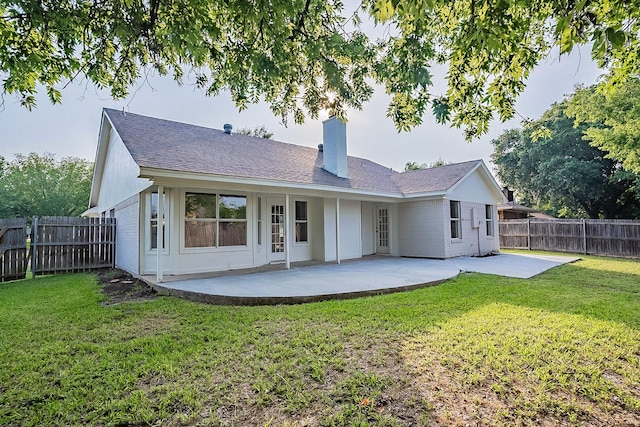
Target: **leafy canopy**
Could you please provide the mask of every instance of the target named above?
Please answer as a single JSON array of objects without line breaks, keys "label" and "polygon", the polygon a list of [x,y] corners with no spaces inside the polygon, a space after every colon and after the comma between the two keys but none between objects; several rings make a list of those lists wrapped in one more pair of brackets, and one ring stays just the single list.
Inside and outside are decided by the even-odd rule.
[{"label": "leafy canopy", "polygon": [[430,163],[425,163],[409,162],[405,163],[404,172],[419,170],[426,169],[451,164],[454,162],[446,162],[440,158],[438,160]]},{"label": "leafy canopy", "polygon": [[[492,159],[496,166],[498,176],[503,183],[516,191],[520,202],[556,216],[600,218],[640,218],[640,176],[624,170],[620,162],[607,158],[607,153],[591,145],[584,138],[585,132],[602,126],[596,122],[574,127],[573,120],[566,115],[567,102],[552,105],[532,127],[522,130],[508,130],[492,141],[494,148]],[[548,132],[549,138],[534,138],[535,128],[544,126]]]},{"label": "leafy canopy", "polygon": [[[640,4],[630,0],[574,0],[570,1],[530,0],[360,0],[352,12],[339,0],[265,0],[212,2],[204,0],[49,0],[38,2],[23,0],[0,0],[0,76],[5,93],[15,94],[26,108],[34,107],[36,90],[42,85],[53,103],[61,101],[60,87],[75,78],[86,78],[100,88],[110,88],[113,98],[123,98],[136,80],[150,72],[172,75],[179,84],[186,75],[211,96],[228,89],[239,109],[264,98],[276,115],[302,122],[307,115],[315,119],[322,108],[343,118],[346,108],[360,109],[372,94],[372,82],[382,85],[391,97],[388,113],[400,131],[419,125],[425,112],[430,108],[438,121],[464,128],[469,140],[485,132],[494,114],[505,120],[514,115],[514,103],[533,67],[557,45],[561,53],[569,53],[576,45],[593,43],[592,56],[601,66],[612,68],[611,91],[619,83],[639,74]],[[431,68],[434,64],[446,65],[447,93],[431,94]],[[365,18],[382,27],[384,36],[375,40],[365,34],[361,24]]]},{"label": "leafy canopy", "polygon": [[[625,168],[640,174],[640,81],[633,79],[621,86],[614,92],[606,92],[605,87],[606,83],[589,88],[579,87],[569,100],[567,113],[576,119],[576,124],[586,124],[585,137],[594,146],[608,153],[607,157],[621,161]],[[602,123],[604,126],[588,126],[590,122]]]},{"label": "leafy canopy", "polygon": [[70,157],[57,161],[54,155],[47,153],[40,155],[33,152],[28,155],[17,154],[15,160],[8,162],[0,157],[0,218],[43,216],[78,216],[87,209],[87,203],[89,199],[93,169],[93,164],[83,159]]}]

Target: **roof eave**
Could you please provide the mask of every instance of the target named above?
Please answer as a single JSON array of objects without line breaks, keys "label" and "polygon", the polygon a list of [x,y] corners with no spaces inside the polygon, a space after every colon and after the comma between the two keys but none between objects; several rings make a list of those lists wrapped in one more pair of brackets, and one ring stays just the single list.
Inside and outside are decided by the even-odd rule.
[{"label": "roof eave", "polygon": [[110,133],[114,128],[112,123],[107,114],[103,108],[97,144],[92,181],[89,204],[89,209],[94,207],[98,204],[98,200],[104,169]]},{"label": "roof eave", "polygon": [[311,190],[356,195],[383,197],[400,199],[405,196],[401,193],[392,193],[333,186],[316,184],[312,184],[256,178],[212,174],[180,171],[146,167],[140,166],[140,173],[139,177],[149,179],[155,181],[159,178],[196,180],[208,182],[236,183],[237,184],[284,188]]}]

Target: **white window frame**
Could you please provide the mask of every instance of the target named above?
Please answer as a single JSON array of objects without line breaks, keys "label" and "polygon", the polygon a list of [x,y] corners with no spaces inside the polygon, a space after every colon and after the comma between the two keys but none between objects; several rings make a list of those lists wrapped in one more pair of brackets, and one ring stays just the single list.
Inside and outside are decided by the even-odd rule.
[{"label": "white window frame", "polygon": [[[149,254],[157,254],[157,248],[153,248],[152,239],[151,226],[152,218],[151,220],[152,197],[153,194],[158,194],[157,189],[157,190],[146,193],[145,198],[145,251]],[[163,206],[164,214],[164,231],[163,235],[165,244],[163,250],[163,254],[169,254],[170,238],[170,208],[171,198],[169,193],[165,188],[164,193],[164,202]],[[153,220],[156,222],[159,220]]]},{"label": "white window frame", "polygon": [[486,233],[487,237],[495,237],[494,218],[494,210],[493,205],[485,205],[485,207]]},{"label": "white window frame", "polygon": [[[462,240],[462,224],[461,205],[460,201],[454,200],[449,200],[450,214],[450,224],[456,223],[457,236],[454,237],[452,233],[451,239],[457,241]],[[458,217],[453,217],[453,211],[452,207],[453,203],[457,205]]]},{"label": "white window frame", "polygon": [[262,233],[263,229],[262,212],[262,198],[261,196],[257,196],[256,201],[257,205],[256,210],[256,214],[257,222],[256,220],[257,230],[257,240],[256,242],[258,246],[262,246],[262,239],[263,241]]},{"label": "white window frame", "polygon": [[[251,199],[247,193],[234,191],[225,191],[206,189],[188,188],[181,191],[180,204],[180,253],[201,253],[246,251],[251,249],[251,238],[252,228],[249,221],[249,210],[252,205],[250,201]],[[216,246],[196,247],[187,247],[185,242],[186,238],[185,233],[185,222],[191,219],[185,218],[186,212],[185,213],[186,195],[190,193],[208,194],[216,197],[216,219],[204,219],[216,223]],[[246,244],[233,246],[219,246],[219,240],[220,222],[242,222],[246,223]],[[246,203],[246,218],[242,220],[233,220],[225,219],[221,221],[219,210],[221,196],[245,197]]]},{"label": "white window frame", "polygon": [[[294,241],[293,243],[297,246],[302,246],[309,245],[310,243],[309,213],[309,202],[304,199],[294,199],[293,204],[293,229]],[[307,228],[307,241],[298,241],[296,233],[296,227],[298,223],[305,223]],[[297,216],[296,203],[301,202],[306,204],[306,220],[298,220],[296,214]]]}]

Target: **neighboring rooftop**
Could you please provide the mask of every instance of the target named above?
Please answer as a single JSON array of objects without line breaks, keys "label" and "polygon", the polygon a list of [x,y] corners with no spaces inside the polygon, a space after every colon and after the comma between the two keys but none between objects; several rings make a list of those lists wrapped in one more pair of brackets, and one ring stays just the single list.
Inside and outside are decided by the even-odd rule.
[{"label": "neighboring rooftop", "polygon": [[400,193],[405,194],[439,192],[445,192],[483,162],[478,160],[415,171],[401,173],[366,159],[348,156],[348,178],[340,178],[323,169],[323,153],[314,148],[238,134],[228,134],[224,131],[104,108],[105,113],[137,164],[141,167],[174,171],[249,178],[347,188],[384,193]]}]

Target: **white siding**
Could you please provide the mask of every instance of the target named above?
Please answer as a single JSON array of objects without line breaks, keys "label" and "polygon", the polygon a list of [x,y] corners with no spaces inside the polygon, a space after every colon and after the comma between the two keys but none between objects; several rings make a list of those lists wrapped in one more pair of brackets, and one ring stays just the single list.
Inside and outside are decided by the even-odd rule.
[{"label": "white siding", "polygon": [[[446,257],[467,256],[480,256],[499,250],[499,242],[497,235],[490,237],[486,236],[485,208],[485,204],[462,201],[460,201],[462,239],[451,239],[450,218],[450,207],[448,199],[445,204],[445,245]],[[477,209],[481,218],[479,226],[476,228],[472,227],[472,209]]]},{"label": "white siding", "polygon": [[348,259],[359,258],[362,256],[361,233],[361,205],[359,201],[346,200],[340,199],[340,255],[341,259]]},{"label": "white siding", "polygon": [[[479,256],[488,254],[499,250],[499,241],[497,231],[497,204],[502,201],[502,194],[492,181],[478,168],[474,173],[469,176],[458,185],[454,189],[448,196],[449,200],[460,200],[461,216],[462,239],[450,239],[450,221],[449,202],[445,201],[445,239],[446,257],[465,256]],[[487,236],[486,230],[485,209],[486,204],[493,206],[494,214],[494,236]],[[473,208],[479,215],[479,227],[473,228],[471,221]]]},{"label": "white siding", "polygon": [[361,202],[361,227],[362,255],[370,255],[375,253],[375,229],[374,208],[372,203],[366,202]]},{"label": "white siding", "polygon": [[140,203],[140,196],[137,194],[124,202],[119,204],[115,207],[116,229],[116,267],[134,274],[140,274],[139,263],[139,225]]},{"label": "white siding", "polygon": [[389,254],[393,256],[400,256],[400,249],[401,241],[400,237],[399,204],[390,204],[389,207]]},{"label": "white siding", "polygon": [[128,199],[149,187],[151,183],[145,179],[138,178],[139,172],[139,168],[133,159],[122,141],[116,132],[112,132],[109,141],[101,183],[98,201],[98,209],[100,213],[109,210],[117,204]]},{"label": "white siding", "polygon": [[320,198],[312,199],[312,200],[309,206],[309,219],[310,223],[309,225],[310,241],[312,249],[312,259],[317,260],[324,260],[324,223],[323,219],[324,211],[324,200]]},{"label": "white siding", "polygon": [[[359,258],[362,256],[361,235],[361,207],[359,201],[346,200],[340,199],[340,255],[341,259]],[[326,198],[324,202],[324,261],[336,261],[336,199]]]},{"label": "white siding", "polygon": [[324,199],[323,220],[324,254],[323,260],[326,262],[336,260],[336,199]]},{"label": "white siding", "polygon": [[442,219],[445,213],[443,208],[444,204],[443,199],[436,199],[402,203],[399,207],[400,254],[402,256],[412,257],[445,258],[444,231],[444,225]]},{"label": "white siding", "polygon": [[474,202],[480,204],[488,204],[495,205],[502,201],[502,194],[496,186],[486,175],[481,169],[476,169],[474,172],[456,186],[452,192],[447,197],[452,200],[462,200],[468,202]]}]

